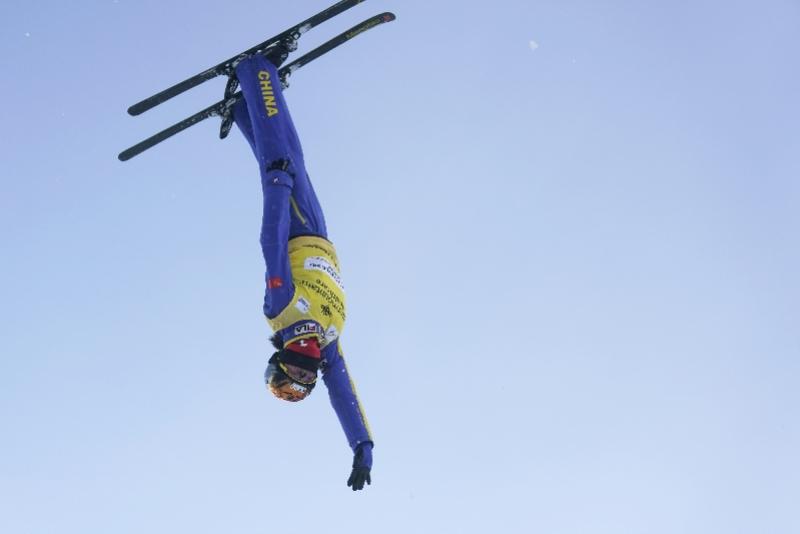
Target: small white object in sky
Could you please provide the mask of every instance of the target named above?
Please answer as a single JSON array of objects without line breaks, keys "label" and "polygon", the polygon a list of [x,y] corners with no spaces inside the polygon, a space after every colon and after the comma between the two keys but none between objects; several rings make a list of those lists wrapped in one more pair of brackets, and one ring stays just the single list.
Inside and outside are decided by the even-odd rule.
[{"label": "small white object in sky", "polygon": [[30,32],[25,32],[25,37],[30,37],[31,33],[30,35]]},{"label": "small white object in sky", "polygon": [[539,47],[539,45],[536,41],[532,40],[530,40],[529,43],[529,45],[532,51],[536,51]]}]

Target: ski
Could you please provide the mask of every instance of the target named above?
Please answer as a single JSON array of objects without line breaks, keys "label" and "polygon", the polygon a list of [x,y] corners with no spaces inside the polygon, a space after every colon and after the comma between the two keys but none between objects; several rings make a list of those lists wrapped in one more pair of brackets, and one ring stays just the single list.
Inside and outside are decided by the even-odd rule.
[{"label": "ski", "polygon": [[315,15],[277,35],[221,63],[172,86],[131,106],[128,110],[129,115],[136,116],[186,91],[218,76],[232,74],[235,63],[243,58],[264,52],[268,48],[282,41],[296,41],[301,35],[318,25],[363,2],[365,0],[340,0],[340,1]]},{"label": "ski", "polygon": [[[174,135],[204,120],[214,116],[226,117],[232,108],[242,97],[242,92],[238,92],[233,95],[214,104],[146,139],[120,153],[118,157],[120,161],[126,161]],[[297,59],[279,69],[278,73],[283,86],[288,88],[288,78],[298,69],[357,36],[370,29],[396,19],[395,15],[389,11],[365,20],[326,42]]]}]

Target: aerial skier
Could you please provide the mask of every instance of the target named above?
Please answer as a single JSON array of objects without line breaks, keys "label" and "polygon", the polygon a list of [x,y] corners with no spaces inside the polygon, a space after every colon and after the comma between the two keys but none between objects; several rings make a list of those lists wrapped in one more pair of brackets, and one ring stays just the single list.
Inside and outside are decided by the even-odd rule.
[{"label": "aerial skier", "polygon": [[331,401],[354,455],[352,470],[347,483],[355,492],[371,482],[373,438],[344,360],[339,340],[346,318],[344,289],[335,248],[329,240],[323,213],[305,167],[302,149],[284,97],[277,69],[289,54],[289,48],[282,42],[264,54],[245,58],[234,69],[244,97],[232,108],[233,119],[251,147],[259,166],[263,196],[263,213],[260,240],[266,267],[266,286],[263,311],[274,333],[271,339],[276,350],[270,359],[265,374],[266,387],[279,399],[295,403],[308,397],[315,387],[320,371]]},{"label": "aerial skier", "polygon": [[371,482],[373,438],[343,357],[339,340],[346,318],[344,290],[335,248],[329,240],[323,213],[306,171],[301,146],[283,95],[283,82],[297,69],[369,30],[396,19],[390,11],[370,17],[279,69],[304,33],[359,4],[365,0],[338,0],[334,4],[283,32],[235,56],[144,99],[128,108],[129,115],[139,115],[186,91],[218,76],[230,76],[224,99],[124,150],[117,158],[126,161],[193,125],[213,116],[223,117],[220,138],[225,138],[234,121],[248,141],[258,162],[263,194],[263,214],[260,240],[266,265],[266,286],[263,311],[273,331],[271,340],[276,349],[269,361],[264,378],[268,389],[279,399],[295,402],[305,399],[314,390],[320,371],[331,401],[355,457],[347,483],[355,492]]}]

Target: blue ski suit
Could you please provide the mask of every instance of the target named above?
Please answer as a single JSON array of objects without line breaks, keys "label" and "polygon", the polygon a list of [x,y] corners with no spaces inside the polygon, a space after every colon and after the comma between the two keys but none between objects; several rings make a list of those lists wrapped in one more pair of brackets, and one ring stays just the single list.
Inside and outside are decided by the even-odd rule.
[{"label": "blue ski suit", "polygon": [[341,282],[335,248],[328,238],[324,215],[305,168],[301,145],[286,104],[277,70],[266,58],[258,55],[238,63],[236,72],[244,97],[233,109],[235,122],[249,143],[258,162],[264,201],[260,241],[266,266],[266,287],[263,307],[265,316],[284,346],[300,339],[316,337],[321,347],[321,372],[332,404],[351,448],[355,453],[360,444],[373,442],[368,423],[346,366],[339,340],[345,317],[344,287]]}]

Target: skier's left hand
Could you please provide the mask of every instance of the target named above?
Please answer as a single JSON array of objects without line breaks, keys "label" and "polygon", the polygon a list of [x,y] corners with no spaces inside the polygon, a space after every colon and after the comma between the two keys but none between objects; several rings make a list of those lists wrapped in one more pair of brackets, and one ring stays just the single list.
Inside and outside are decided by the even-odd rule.
[{"label": "skier's left hand", "polygon": [[353,468],[349,478],[347,484],[354,491],[363,490],[365,482],[370,486],[371,482],[370,472],[372,465],[372,442],[364,442],[357,447],[354,457],[353,464]]}]

